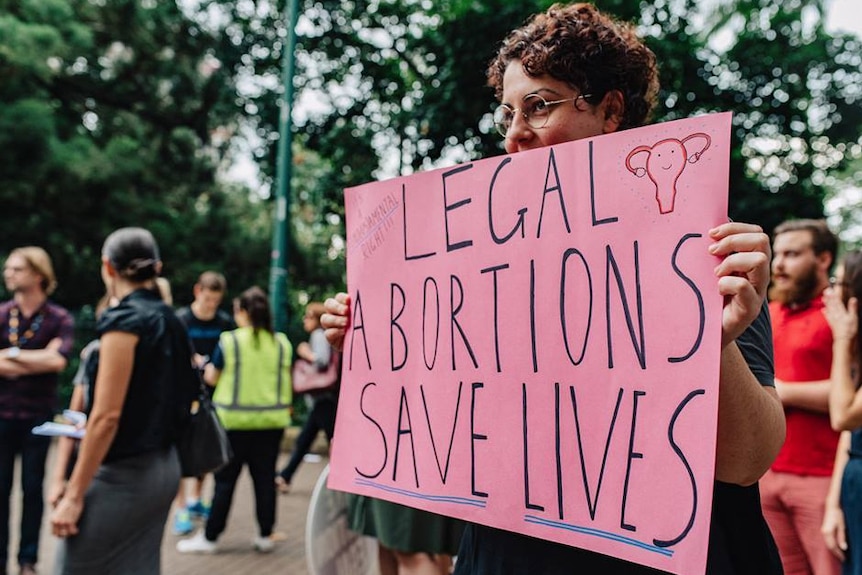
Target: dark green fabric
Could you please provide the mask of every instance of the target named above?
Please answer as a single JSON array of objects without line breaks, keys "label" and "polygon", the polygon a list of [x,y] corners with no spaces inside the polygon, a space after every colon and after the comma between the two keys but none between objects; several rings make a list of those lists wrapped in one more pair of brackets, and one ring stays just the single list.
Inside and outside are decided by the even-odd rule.
[{"label": "dark green fabric", "polygon": [[458,550],[464,526],[462,521],[378,499],[357,495],[349,495],[348,502],[349,525],[352,530],[365,535],[377,538],[383,546],[396,551],[455,555]]}]

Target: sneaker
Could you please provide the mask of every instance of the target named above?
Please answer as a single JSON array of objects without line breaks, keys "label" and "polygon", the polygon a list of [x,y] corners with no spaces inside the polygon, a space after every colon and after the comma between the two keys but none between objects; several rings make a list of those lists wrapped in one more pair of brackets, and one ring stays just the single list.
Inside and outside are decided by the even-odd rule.
[{"label": "sneaker", "polygon": [[172,530],[174,535],[187,535],[193,532],[194,527],[192,522],[190,513],[188,509],[178,509],[175,515]]},{"label": "sneaker", "polygon": [[274,541],[269,537],[263,537],[257,536],[253,541],[253,546],[255,550],[260,553],[267,553],[271,552],[274,548]]},{"label": "sneaker", "polygon": [[203,529],[201,529],[191,538],[181,540],[177,542],[176,548],[178,552],[183,553],[211,554],[216,552],[217,548],[216,542],[207,540]]},{"label": "sneaker", "polygon": [[209,516],[211,507],[211,505],[207,505],[199,500],[192,504],[187,507],[189,512],[192,517],[206,520]]}]

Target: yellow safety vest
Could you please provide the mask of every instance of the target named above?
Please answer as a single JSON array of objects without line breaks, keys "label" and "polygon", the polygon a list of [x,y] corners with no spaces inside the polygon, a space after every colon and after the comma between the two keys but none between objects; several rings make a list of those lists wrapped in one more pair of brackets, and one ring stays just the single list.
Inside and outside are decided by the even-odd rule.
[{"label": "yellow safety vest", "polygon": [[229,430],[256,430],[282,428],[290,424],[290,408],[292,400],[291,366],[292,358],[292,345],[283,333],[271,334],[265,330],[259,330],[256,337],[252,327],[244,327],[221,333],[220,344],[224,359],[224,366],[213,394],[213,403],[225,428]]}]

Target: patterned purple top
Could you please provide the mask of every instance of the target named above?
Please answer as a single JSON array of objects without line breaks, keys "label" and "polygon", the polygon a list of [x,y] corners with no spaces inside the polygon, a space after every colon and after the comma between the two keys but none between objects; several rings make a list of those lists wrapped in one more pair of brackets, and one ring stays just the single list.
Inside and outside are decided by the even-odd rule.
[{"label": "patterned purple top", "polygon": [[[21,349],[43,349],[56,337],[62,342],[58,352],[68,360],[73,352],[73,341],[74,323],[71,314],[63,308],[48,301],[35,313],[30,317],[25,317],[18,309],[13,299],[0,304],[0,350],[14,346],[10,339],[16,341]],[[12,379],[0,377],[0,419],[49,419],[56,410],[58,373],[42,373]],[[10,317],[17,314],[17,327],[10,324]]]}]

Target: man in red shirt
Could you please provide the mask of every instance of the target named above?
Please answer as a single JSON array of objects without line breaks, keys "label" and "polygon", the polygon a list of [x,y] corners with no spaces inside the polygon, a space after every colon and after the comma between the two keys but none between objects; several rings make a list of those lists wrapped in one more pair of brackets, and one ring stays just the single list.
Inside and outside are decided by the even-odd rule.
[{"label": "man in red shirt", "polygon": [[839,434],[831,429],[828,411],[829,380],[832,357],[832,332],[823,314],[822,292],[829,284],[829,272],[835,260],[838,241],[824,221],[803,219],[784,222],[775,228],[773,241],[772,284],[769,294],[773,333],[776,389],[786,411],[786,440],[776,460],[760,482],[763,511],[777,543],[786,575],[838,575],[841,570],[840,563],[828,549],[820,532]]}]

